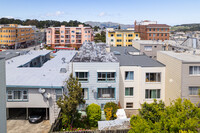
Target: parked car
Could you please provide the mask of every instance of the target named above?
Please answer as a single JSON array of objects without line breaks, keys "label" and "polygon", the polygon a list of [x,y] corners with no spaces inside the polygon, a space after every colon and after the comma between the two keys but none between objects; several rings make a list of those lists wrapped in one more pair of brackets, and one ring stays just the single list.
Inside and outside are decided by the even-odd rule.
[{"label": "parked car", "polygon": [[29,116],[29,122],[32,123],[38,123],[42,121],[43,120],[42,115],[37,114],[33,114]]}]

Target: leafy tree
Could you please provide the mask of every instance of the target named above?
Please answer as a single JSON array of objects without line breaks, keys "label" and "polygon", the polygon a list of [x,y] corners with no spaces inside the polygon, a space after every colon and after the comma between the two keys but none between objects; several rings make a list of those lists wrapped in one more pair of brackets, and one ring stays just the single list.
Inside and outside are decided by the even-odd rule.
[{"label": "leafy tree", "polygon": [[112,102],[107,102],[104,107],[104,111],[106,116],[106,120],[113,120],[117,118],[116,114],[117,110],[118,108],[119,110],[119,107],[116,103]]},{"label": "leafy tree", "polygon": [[97,31],[101,28],[98,26],[94,26],[93,30],[94,28],[94,31]]},{"label": "leafy tree", "polygon": [[102,120],[101,119],[101,107],[98,105],[93,103],[91,104],[86,108],[86,112],[89,123],[91,127],[97,127],[98,125],[98,121]]},{"label": "leafy tree", "polygon": [[132,116],[130,123],[131,123],[131,128],[128,133],[137,133],[139,132],[144,133],[146,132],[151,133],[155,133],[159,132],[164,133],[168,132],[172,133],[185,132],[198,132],[200,127],[200,109],[189,100],[185,99],[186,100],[178,99],[174,101],[173,101],[170,106],[165,107],[163,103],[164,102],[161,102],[157,103],[157,101],[153,101],[155,102],[150,104],[145,103],[142,105],[142,109],[140,110],[140,114],[136,116]]},{"label": "leafy tree", "polygon": [[63,128],[66,124],[73,127],[77,127],[79,122],[80,116],[79,112],[78,114],[77,106],[80,104],[84,104],[85,102],[85,101],[82,96],[82,90],[81,85],[77,78],[74,78],[72,74],[70,74],[70,76],[68,80],[67,79],[67,84],[68,94],[66,95],[64,95],[64,99],[61,99],[61,98],[57,101],[57,105],[61,108],[61,116]]}]

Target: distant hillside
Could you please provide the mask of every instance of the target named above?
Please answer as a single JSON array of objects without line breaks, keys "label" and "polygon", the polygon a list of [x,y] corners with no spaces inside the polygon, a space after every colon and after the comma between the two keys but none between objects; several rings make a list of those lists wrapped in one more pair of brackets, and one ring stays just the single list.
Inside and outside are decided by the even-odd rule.
[{"label": "distant hillside", "polygon": [[133,25],[128,25],[116,23],[110,22],[100,22],[88,21],[83,23],[88,24],[92,26],[92,27],[97,26],[99,26],[101,28],[105,27],[106,28],[118,28],[119,24],[121,27],[121,29],[132,28],[135,26]]},{"label": "distant hillside", "polygon": [[200,31],[200,23],[195,23],[193,24],[185,24],[177,25],[173,26],[171,30],[174,31],[181,31],[185,32],[188,31]]}]

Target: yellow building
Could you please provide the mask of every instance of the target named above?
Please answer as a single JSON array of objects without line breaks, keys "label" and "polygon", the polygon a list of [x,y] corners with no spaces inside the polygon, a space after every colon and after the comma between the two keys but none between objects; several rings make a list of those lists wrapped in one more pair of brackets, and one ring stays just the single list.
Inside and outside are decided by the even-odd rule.
[{"label": "yellow building", "polygon": [[140,40],[140,36],[138,32],[137,34],[133,29],[121,30],[115,30],[112,28],[107,28],[106,31],[106,43],[111,46],[132,46],[133,42],[133,40]]},{"label": "yellow building", "polygon": [[3,48],[14,48],[16,43],[17,48],[18,47],[21,46],[26,46],[31,44],[31,40],[32,42],[34,39],[34,28],[37,28],[34,26],[23,26],[15,24],[7,24],[5,25],[0,25],[0,47]]}]

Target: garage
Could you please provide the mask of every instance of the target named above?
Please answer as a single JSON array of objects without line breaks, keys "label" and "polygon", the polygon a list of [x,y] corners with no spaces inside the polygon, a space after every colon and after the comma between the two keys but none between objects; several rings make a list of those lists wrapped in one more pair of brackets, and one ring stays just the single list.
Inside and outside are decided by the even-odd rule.
[{"label": "garage", "polygon": [[41,115],[43,119],[48,120],[49,118],[49,108],[7,108],[7,119],[22,120],[24,120],[28,119],[29,116],[35,114]]}]

